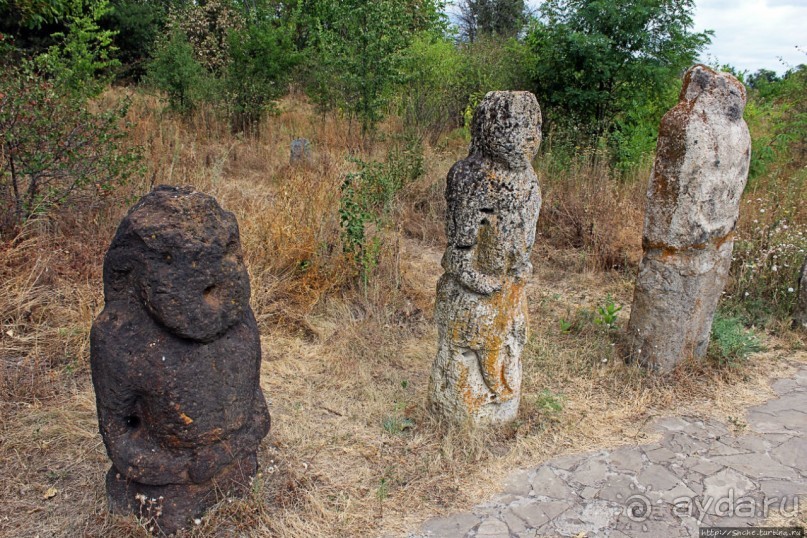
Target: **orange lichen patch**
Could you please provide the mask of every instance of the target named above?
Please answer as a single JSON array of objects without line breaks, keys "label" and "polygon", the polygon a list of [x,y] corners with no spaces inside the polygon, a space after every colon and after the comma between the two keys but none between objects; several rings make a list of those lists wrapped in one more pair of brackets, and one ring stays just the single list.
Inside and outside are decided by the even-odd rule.
[{"label": "orange lichen patch", "polygon": [[473,414],[481,408],[488,400],[484,394],[474,396],[472,388],[468,382],[468,370],[463,365],[458,381],[457,386],[461,394],[461,398],[469,414]]},{"label": "orange lichen patch", "polygon": [[513,317],[517,314],[517,309],[523,307],[524,283],[519,281],[514,281],[507,279],[500,291],[490,296],[489,301],[494,313],[492,323],[485,325],[485,330],[479,332],[480,348],[484,351],[480,366],[482,370],[483,377],[491,391],[495,393],[500,400],[507,400],[513,397],[514,391],[505,376],[505,358],[503,354],[503,343],[505,335],[512,330]]}]

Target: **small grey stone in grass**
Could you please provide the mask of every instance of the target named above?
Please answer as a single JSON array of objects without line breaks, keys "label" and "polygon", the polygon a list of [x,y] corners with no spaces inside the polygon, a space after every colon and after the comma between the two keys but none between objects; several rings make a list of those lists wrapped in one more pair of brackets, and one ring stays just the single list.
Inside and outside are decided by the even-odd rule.
[{"label": "small grey stone in grass", "polygon": [[311,144],[308,139],[302,138],[292,140],[290,150],[290,162],[294,164],[306,162],[310,162],[312,158]]},{"label": "small grey stone in grass", "polygon": [[527,306],[524,281],[532,272],[530,253],[534,242],[541,199],[538,181],[531,164],[540,143],[541,114],[535,96],[528,92],[489,92],[473,114],[471,146],[468,157],[456,163],[448,173],[446,190],[447,212],[446,232],[448,244],[441,263],[445,271],[438,283],[435,318],[438,329],[438,349],[429,384],[430,406],[438,415],[451,422],[460,423],[468,421],[477,424],[503,423],[516,419],[521,395],[521,354],[527,338]]},{"label": "small grey stone in grass", "polygon": [[660,126],[656,158],[648,187],[643,239],[644,254],[638,273],[628,330],[629,359],[663,373],[668,372],[687,357],[702,358],[706,352],[715,310],[727,278],[733,246],[733,233],[739,213],[739,203],[747,178],[750,160],[750,135],[742,116],[746,98],[745,87],[729,74],[717,72],[698,64],[686,73],[678,104],[665,115]]},{"label": "small grey stone in grass", "polygon": [[114,512],[156,515],[157,529],[168,534],[186,526],[220,498],[221,492],[243,493],[257,470],[257,447],[270,428],[270,417],[259,383],[261,352],[258,328],[249,303],[249,280],[242,256],[236,216],[223,210],[212,197],[184,188],[160,186],[141,199],[122,220],[104,261],[105,308],[93,322],[90,341],[90,361],[101,435],[112,463],[106,482],[110,505]]}]

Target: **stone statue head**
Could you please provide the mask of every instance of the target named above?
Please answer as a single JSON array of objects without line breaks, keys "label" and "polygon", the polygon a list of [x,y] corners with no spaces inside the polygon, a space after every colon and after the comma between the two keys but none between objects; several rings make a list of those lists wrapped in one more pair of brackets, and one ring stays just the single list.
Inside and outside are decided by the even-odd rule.
[{"label": "stone statue head", "polygon": [[[680,99],[685,99],[697,106],[699,100],[710,101],[716,101],[721,103],[721,107],[730,120],[737,121],[741,119],[746,102],[746,90],[743,84],[729,73],[715,71],[705,65],[697,64],[689,69],[684,76]],[[707,103],[701,103],[704,107]]]},{"label": "stone statue head", "polygon": [[541,139],[541,112],[536,97],[529,92],[496,91],[488,93],[476,109],[472,123],[472,132],[471,153],[479,153],[498,162],[514,168],[523,168],[528,166],[537,153]]},{"label": "stone statue head", "polygon": [[203,342],[211,341],[231,327],[248,307],[250,292],[248,276],[242,257],[237,223],[234,215],[222,209],[212,197],[196,192],[190,187],[159,186],[132,208],[119,227],[104,263],[106,301],[131,300],[140,302],[154,320],[177,336]]}]

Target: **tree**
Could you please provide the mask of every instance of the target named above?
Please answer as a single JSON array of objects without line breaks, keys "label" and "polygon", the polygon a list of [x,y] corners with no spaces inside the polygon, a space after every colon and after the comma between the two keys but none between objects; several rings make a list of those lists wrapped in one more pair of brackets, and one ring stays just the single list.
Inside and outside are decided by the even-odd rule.
[{"label": "tree", "polygon": [[153,2],[138,0],[115,0],[112,4],[112,9],[101,22],[103,27],[116,33],[112,41],[117,51],[115,57],[122,63],[122,70],[118,77],[139,80],[145,73],[145,65],[149,58],[156,42],[164,29],[168,12],[166,7],[159,2]]},{"label": "tree", "polygon": [[119,65],[118,61],[111,58],[110,53],[114,50],[112,43],[114,32],[102,29],[98,24],[101,18],[108,13],[110,9],[108,0],[73,0],[65,13],[65,20],[68,26],[67,32],[55,32],[51,36],[58,43],[49,47],[46,52],[38,56],[36,60],[39,67],[65,89],[83,96],[90,97],[98,95],[112,79],[110,69]]},{"label": "tree", "polygon": [[458,16],[461,36],[468,41],[473,42],[483,35],[505,37],[514,37],[522,30],[527,20],[527,12],[524,0],[463,0],[459,5],[460,10]]},{"label": "tree", "polygon": [[244,131],[257,127],[262,114],[268,105],[285,93],[292,69],[298,64],[299,55],[294,49],[292,38],[292,27],[272,18],[262,18],[242,30],[231,30],[229,47],[230,59],[225,78],[226,100],[230,110],[231,126],[234,132]]},{"label": "tree", "polygon": [[127,132],[120,124],[127,105],[94,114],[87,110],[85,98],[62,85],[53,83],[36,71],[32,63],[25,61],[21,67],[6,65],[0,74],[0,233],[11,232],[27,220],[46,214],[54,208],[81,199],[86,203],[88,198],[109,192],[137,173],[139,154],[125,143]]},{"label": "tree", "polygon": [[648,109],[652,115],[660,114],[666,104],[661,97],[670,94],[670,85],[675,84],[682,72],[693,63],[699,51],[710,42],[711,31],[696,33],[692,32],[694,0],[624,0],[616,3],[611,0],[548,0],[540,7],[539,17],[532,22],[526,40],[533,57],[533,85],[550,121],[563,117],[594,140],[613,129],[616,121],[624,118],[625,113],[632,109]]},{"label": "tree", "polygon": [[158,41],[154,57],[147,65],[146,82],[151,85],[167,93],[170,108],[181,113],[187,113],[194,109],[198,103],[207,97],[209,82],[209,75],[195,57],[193,48],[189,42],[186,35],[178,29],[174,29],[164,38]]},{"label": "tree", "polygon": [[314,26],[316,30],[309,53],[310,67],[313,79],[309,91],[320,105],[327,107],[336,106],[360,121],[363,134],[369,134],[383,115],[383,109],[392,96],[393,90],[401,80],[400,70],[404,51],[410,43],[414,31],[411,4],[397,0],[380,0],[369,2],[362,0],[319,0],[315,4]]}]

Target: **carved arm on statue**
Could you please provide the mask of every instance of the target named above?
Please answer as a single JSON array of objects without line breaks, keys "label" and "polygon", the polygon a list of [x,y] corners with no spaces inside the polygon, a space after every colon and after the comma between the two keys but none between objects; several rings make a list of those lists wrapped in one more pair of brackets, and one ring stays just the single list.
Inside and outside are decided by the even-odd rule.
[{"label": "carved arm on statue", "polygon": [[464,246],[449,245],[445,253],[443,260],[443,266],[447,273],[453,275],[462,286],[475,293],[483,295],[489,295],[502,289],[502,283],[501,279],[481,273],[473,267],[473,246],[468,247]]}]

